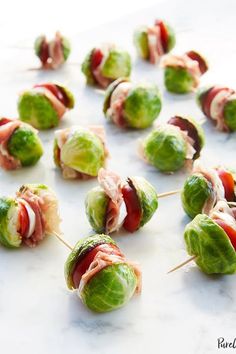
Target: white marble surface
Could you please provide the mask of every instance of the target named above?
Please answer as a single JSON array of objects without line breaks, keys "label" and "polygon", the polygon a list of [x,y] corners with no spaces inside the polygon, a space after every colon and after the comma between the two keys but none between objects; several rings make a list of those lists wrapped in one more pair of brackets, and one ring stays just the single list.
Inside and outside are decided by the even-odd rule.
[{"label": "white marble surface", "polygon": [[[6,354],[85,354],[144,354],[168,354],[172,353],[197,354],[233,353],[233,349],[217,350],[217,338],[222,336],[229,340],[233,340],[235,333],[236,303],[235,299],[236,293],[235,276],[207,277],[198,270],[194,264],[171,275],[166,274],[167,270],[187,257],[183,240],[183,230],[188,220],[181,208],[179,197],[173,196],[160,201],[159,209],[149,224],[135,234],[129,235],[122,231],[114,237],[121,248],[130,259],[139,261],[143,270],[143,292],[140,297],[136,297],[123,309],[107,314],[97,315],[84,308],[74,293],[67,290],[64,279],[63,268],[68,252],[66,248],[52,237],[35,249],[22,248],[15,251],[0,248],[0,352]],[[62,127],[78,124],[105,124],[111,156],[107,166],[123,175],[142,175],[147,178],[162,192],[181,187],[186,174],[184,170],[174,175],[162,175],[139,160],[136,150],[138,138],[145,136],[147,132],[125,132],[105,122],[101,109],[103,97],[84,84],[84,79],[76,62],[81,62],[87,50],[96,43],[113,40],[130,50],[134,57],[132,79],[137,80],[152,80],[158,84],[163,94],[163,108],[159,121],[164,121],[174,114],[189,114],[200,120],[202,116],[195,103],[193,95],[173,96],[163,90],[162,71],[136,59],[132,44],[132,32],[137,25],[151,22],[155,16],[167,18],[176,29],[178,42],[175,53],[190,49],[198,49],[210,59],[211,71],[203,78],[204,83],[222,83],[235,87],[235,64],[236,60],[235,39],[235,22],[236,4],[234,0],[200,2],[179,0],[162,2],[155,7],[84,33],[72,35],[73,52],[70,60],[73,65],[68,65],[56,72],[44,73],[25,69],[37,66],[37,62],[30,50],[5,48],[0,55],[0,81],[1,115],[15,116],[17,94],[22,90],[45,80],[57,79],[68,84],[75,94],[77,107],[64,118]],[[45,153],[39,164],[33,168],[8,173],[0,171],[1,194],[13,194],[20,184],[28,182],[40,182],[49,184],[57,193],[60,203],[63,220],[62,227],[66,239],[72,244],[91,231],[85,216],[83,202],[86,193],[97,181],[78,182],[64,181],[54,167],[52,157],[52,142],[54,131],[39,133],[45,145]],[[224,163],[236,168],[235,157],[236,139],[235,134],[229,135],[216,132],[209,123],[204,124],[207,140],[202,156],[209,164]],[[29,32],[27,39],[20,42],[30,46],[32,39]]]}]

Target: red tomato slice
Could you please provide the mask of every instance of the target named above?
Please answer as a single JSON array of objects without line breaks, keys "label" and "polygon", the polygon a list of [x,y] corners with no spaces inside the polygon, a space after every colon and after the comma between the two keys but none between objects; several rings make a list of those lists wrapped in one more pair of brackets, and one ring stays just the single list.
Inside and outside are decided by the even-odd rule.
[{"label": "red tomato slice", "polygon": [[132,232],[136,231],[139,228],[142,215],[142,211],[138,197],[135,190],[128,184],[127,184],[122,188],[122,192],[127,211],[127,215],[124,221],[123,226],[127,231]]},{"label": "red tomato slice", "polygon": [[232,245],[236,251],[236,232],[232,227],[228,225],[223,221],[219,219],[215,219],[214,221],[223,229],[229,238],[232,244]]},{"label": "red tomato slice", "polygon": [[[99,251],[103,251],[104,253],[116,255],[122,255],[119,249],[116,245],[108,244],[101,244],[94,248],[86,254],[85,255],[78,263],[75,268],[72,275],[73,283],[74,288],[78,288],[80,283],[81,278],[85,272],[86,272],[90,265],[93,261],[96,255]],[[105,249],[104,245],[106,245]],[[107,246],[109,246],[109,250],[108,248]]]},{"label": "red tomato slice", "polygon": [[44,66],[47,62],[49,57],[49,49],[48,44],[46,40],[44,40],[41,45],[39,56],[41,61],[43,64]]},{"label": "red tomato slice", "polygon": [[206,95],[203,96],[202,103],[202,109],[205,114],[208,118],[211,118],[210,111],[211,103],[212,101],[219,92],[223,90],[230,90],[230,89],[223,87],[215,86],[209,90]]},{"label": "red tomato slice", "polygon": [[234,190],[235,184],[234,179],[231,173],[223,169],[216,169],[217,172],[220,179],[221,179],[225,192],[225,197],[227,200],[228,201],[234,201],[235,199],[235,195]]},{"label": "red tomato slice", "polygon": [[156,26],[159,26],[160,30],[161,39],[162,45],[163,48],[165,53],[167,52],[168,46],[168,31],[163,21],[161,20],[156,20],[155,23]]},{"label": "red tomato slice", "polygon": [[8,118],[2,117],[0,119],[0,126],[1,126],[13,121],[13,120]]},{"label": "red tomato slice", "polygon": [[19,224],[20,224],[18,232],[20,233],[22,237],[26,236],[29,228],[29,218],[28,213],[25,207],[22,203],[20,203],[19,218]]},{"label": "red tomato slice", "polygon": [[201,72],[201,74],[203,74],[208,70],[208,66],[206,62],[197,52],[193,51],[190,51],[186,53],[187,56],[193,60],[197,61],[199,65],[199,68]]},{"label": "red tomato slice", "polygon": [[43,84],[38,84],[34,86],[35,88],[40,87],[46,88],[48,90],[65,106],[67,107],[67,101],[68,101],[66,96],[63,92],[56,84],[49,83],[45,83]]},{"label": "red tomato slice", "polygon": [[91,57],[91,69],[93,70],[97,68],[100,64],[101,63],[103,58],[103,54],[101,50],[99,49],[94,49]]}]

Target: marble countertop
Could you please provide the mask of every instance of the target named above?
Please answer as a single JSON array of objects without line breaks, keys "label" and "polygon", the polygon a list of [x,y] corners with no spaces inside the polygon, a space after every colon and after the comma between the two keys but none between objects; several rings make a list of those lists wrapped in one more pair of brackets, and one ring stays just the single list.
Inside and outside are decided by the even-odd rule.
[{"label": "marble countertop", "polygon": [[[121,231],[114,237],[128,258],[140,262],[143,272],[143,291],[141,297],[134,297],[127,306],[115,312],[97,315],[87,310],[74,293],[67,290],[62,269],[69,251],[52,236],[35,249],[22,248],[14,251],[0,248],[0,333],[1,353],[8,354],[144,354],[168,354],[172,353],[197,354],[233,353],[235,349],[217,349],[217,338],[222,337],[231,342],[235,336],[236,300],[236,276],[209,277],[201,273],[194,263],[170,275],[165,274],[171,268],[187,258],[183,238],[183,230],[188,221],[181,207],[180,199],[178,195],[160,200],[158,211],[149,223],[137,233],[130,235]],[[187,172],[181,171],[173,175],[163,175],[141,161],[137,154],[138,139],[144,137],[149,131],[123,131],[105,121],[102,112],[103,96],[91,88],[86,87],[79,66],[88,49],[97,43],[111,40],[128,49],[134,57],[132,79],[138,81],[149,80],[158,83],[163,96],[163,107],[159,120],[164,122],[173,114],[191,115],[199,120],[203,118],[194,101],[194,95],[176,96],[164,92],[162,70],[136,59],[132,43],[132,32],[136,25],[150,23],[156,17],[167,18],[177,32],[176,54],[192,48],[199,50],[209,59],[211,69],[203,79],[203,83],[219,83],[235,87],[235,64],[236,60],[235,33],[235,22],[236,4],[235,0],[199,2],[180,0],[161,2],[154,7],[83,33],[76,33],[71,36],[73,51],[68,64],[56,72],[31,71],[26,68],[36,67],[39,63],[27,47],[31,43],[29,37],[25,41],[25,48],[5,48],[0,57],[0,82],[1,114],[5,116],[17,116],[16,103],[18,93],[36,83],[55,79],[67,83],[74,93],[76,100],[75,109],[66,115],[60,127],[67,127],[73,124],[104,124],[111,156],[107,166],[124,176],[130,175],[142,175],[155,185],[159,193],[181,187]],[[1,194],[13,194],[22,183],[47,183],[57,192],[63,219],[62,228],[66,239],[72,244],[82,237],[92,233],[84,212],[84,199],[88,190],[96,185],[96,181],[64,181],[54,166],[52,158],[53,131],[39,133],[45,147],[45,155],[35,167],[13,172],[0,171],[0,184]],[[203,160],[212,165],[224,163],[235,168],[236,134],[229,135],[217,132],[211,124],[206,121],[204,128],[206,135],[206,145],[202,153]]]}]

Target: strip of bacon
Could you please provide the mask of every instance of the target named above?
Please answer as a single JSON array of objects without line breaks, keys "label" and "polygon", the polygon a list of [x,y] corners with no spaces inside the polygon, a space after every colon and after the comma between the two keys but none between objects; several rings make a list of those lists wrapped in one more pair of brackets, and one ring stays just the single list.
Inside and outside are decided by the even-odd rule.
[{"label": "strip of bacon", "polygon": [[99,169],[98,177],[98,181],[101,186],[107,195],[110,199],[108,205],[106,213],[105,228],[106,232],[109,233],[116,231],[120,227],[119,223],[120,209],[123,201],[122,190],[122,182],[119,176],[113,172],[103,169]]},{"label": "strip of bacon", "polygon": [[107,115],[117,126],[121,127],[125,127],[126,123],[123,114],[124,103],[126,98],[128,95],[131,89],[132,85],[130,82],[121,82],[114,90],[112,93],[110,100],[110,106],[107,111]]},{"label": "strip of bacon", "polygon": [[28,189],[25,190],[17,193],[17,197],[26,201],[29,205],[33,211],[35,215],[35,229],[31,236],[27,238],[22,239],[24,243],[30,247],[34,247],[41,241],[42,241],[45,236],[45,224],[42,211],[43,200],[38,196],[33,193]]},{"label": "strip of bacon", "polygon": [[65,113],[66,111],[66,106],[60,102],[60,100],[49,90],[45,87],[38,86],[31,89],[35,92],[38,92],[44,94],[48,99],[51,103],[57,113],[60,120]]},{"label": "strip of bacon", "polygon": [[8,142],[11,136],[14,132],[21,124],[21,122],[17,120],[12,120],[5,124],[0,126],[0,166],[5,169],[8,170],[12,170],[21,167],[21,165],[20,161],[9,154],[7,147]]},{"label": "strip of bacon", "polygon": [[160,26],[158,25],[152,27],[148,27],[147,32],[148,43],[149,53],[149,59],[152,64],[155,64],[159,62],[160,58],[164,53],[164,49],[162,45],[161,33]]},{"label": "strip of bacon", "polygon": [[55,38],[55,39],[50,42],[49,43],[49,49],[48,47],[49,53],[49,57],[51,60],[52,61],[48,61],[48,66],[53,69],[57,69],[59,67],[63,64],[65,60],[64,59],[62,43],[62,38],[59,32],[57,32]]},{"label": "strip of bacon", "polygon": [[113,46],[114,45],[106,44],[101,49],[97,48],[93,51],[91,59],[91,71],[94,78],[97,83],[103,88],[107,88],[112,81],[111,79],[107,78],[104,77],[101,72],[103,65],[106,60],[110,50]]},{"label": "strip of bacon", "polygon": [[129,265],[132,266],[137,277],[137,283],[136,292],[140,293],[141,289],[141,272],[137,264],[127,261],[124,256],[115,255],[111,254],[109,255],[101,251],[99,251],[96,255],[93,261],[90,265],[87,271],[83,275],[80,282],[78,290],[78,294],[80,297],[81,291],[82,293],[84,287],[93,276],[94,276],[103,269],[114,264],[124,263]]}]

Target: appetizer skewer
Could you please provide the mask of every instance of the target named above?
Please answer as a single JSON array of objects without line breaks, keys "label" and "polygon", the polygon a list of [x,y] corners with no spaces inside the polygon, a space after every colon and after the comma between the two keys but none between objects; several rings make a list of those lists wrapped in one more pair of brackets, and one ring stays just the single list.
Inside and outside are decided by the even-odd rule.
[{"label": "appetizer skewer", "polygon": [[74,108],[74,98],[72,93],[64,86],[60,84],[56,83],[43,83],[35,85],[32,89],[23,92],[20,96],[18,102],[18,110],[20,119],[25,122],[30,124],[38,129],[48,129],[57,126],[67,110]]},{"label": "appetizer skewer", "polygon": [[34,247],[44,239],[48,235],[60,232],[59,226],[60,220],[58,209],[58,201],[53,191],[43,184],[25,184],[18,191],[15,198],[5,197],[0,198],[0,243],[6,247],[17,248],[24,244],[30,247]]},{"label": "appetizer skewer", "polygon": [[208,65],[205,59],[198,53],[194,51],[190,51],[180,56],[170,54],[162,59],[162,65],[165,69],[164,76],[164,80],[166,88],[169,92],[180,94],[188,93],[194,91],[198,87],[200,82],[200,78],[208,69]]},{"label": "appetizer skewer", "polygon": [[216,127],[219,131],[225,131],[227,132],[236,130],[236,94],[235,90],[226,87],[220,86],[202,87],[197,93],[197,102],[199,106],[202,111],[211,121],[215,123]]},{"label": "appetizer skewer", "polygon": [[164,21],[157,19],[153,26],[143,26],[137,29],[134,34],[134,43],[136,47],[138,54],[142,59],[150,61],[151,64],[155,64],[159,62],[161,57],[165,54],[169,52],[175,45],[175,35],[173,29]]},{"label": "appetizer skewer", "polygon": [[226,200],[227,202],[231,202],[236,200],[235,186],[235,173],[223,167],[208,168],[203,165],[200,161],[196,160],[193,166],[193,170],[191,175],[187,178],[184,184],[181,194],[182,204],[183,208],[188,215],[192,218],[199,214],[205,213],[203,214],[209,215],[210,212],[219,200]]},{"label": "appetizer skewer", "polygon": [[61,130],[55,131],[54,150],[54,161],[56,166],[60,168],[65,179],[87,179],[92,177],[96,177],[100,168],[104,167],[106,159],[108,155],[108,151],[105,144],[105,132],[103,126],[89,126],[87,129],[79,126],[74,126]]},{"label": "appetizer skewer", "polygon": [[114,44],[107,44],[100,47],[93,48],[88,54],[82,64],[82,71],[86,78],[87,84],[92,85],[97,85],[102,88],[106,88],[112,82],[117,79],[121,77],[129,77],[131,72],[131,59],[129,53],[116,47]]},{"label": "appetizer skewer", "polygon": [[127,260],[113,239],[111,239],[108,235],[98,234],[83,239],[78,242],[73,249],[68,258],[65,265],[65,276],[68,288],[77,290],[77,294],[85,305],[91,310],[97,312],[108,312],[119,308],[125,305],[135,293],[141,293],[141,272],[137,264]]},{"label": "appetizer skewer", "polygon": [[179,190],[163,193],[158,195],[152,185],[143,177],[129,177],[124,183],[118,175],[113,172],[103,169],[101,169],[98,174],[98,181],[101,186],[91,189],[88,193],[85,202],[86,213],[90,224],[95,231],[100,233],[104,232],[109,234],[116,231],[122,227],[129,232],[134,232],[147,223],[152,217],[158,207],[158,198],[159,198],[178,193]]},{"label": "appetizer skewer", "polygon": [[209,214],[209,216],[202,214],[197,215],[185,228],[184,237],[188,252],[192,257],[178,266],[168,272],[169,273],[180,268],[186,264],[194,260],[202,271],[207,274],[232,274],[236,272],[236,222],[235,217],[236,213],[229,207],[225,201],[219,201]]},{"label": "appetizer skewer", "polygon": [[107,119],[108,119],[121,128],[125,128],[144,129],[150,126],[158,116],[161,110],[161,106],[162,106],[160,93],[156,85],[152,84],[133,84],[128,79],[120,78],[110,84],[106,92],[103,108],[103,111]]},{"label": "appetizer skewer", "polygon": [[51,70],[57,69],[64,64],[64,63],[68,58],[70,54],[71,48],[68,39],[63,36],[58,32],[56,32],[54,40],[48,41],[44,35],[38,37],[35,41],[34,46],[35,54],[39,59],[41,63],[43,69],[53,69]]},{"label": "appetizer skewer", "polygon": [[43,149],[42,144],[35,129],[29,125],[20,121],[20,120],[1,117],[0,120],[0,165],[3,169],[8,170],[13,170],[21,167],[35,165],[41,157],[43,153]]},{"label": "appetizer skewer", "polygon": [[174,116],[165,124],[160,124],[156,126],[156,129],[147,136],[142,143],[140,151],[141,156],[149,163],[161,171],[169,173],[174,172],[182,168],[187,162],[192,164],[192,162],[200,156],[201,149],[203,148],[205,140],[203,131],[200,125],[192,119],[187,117]]}]

